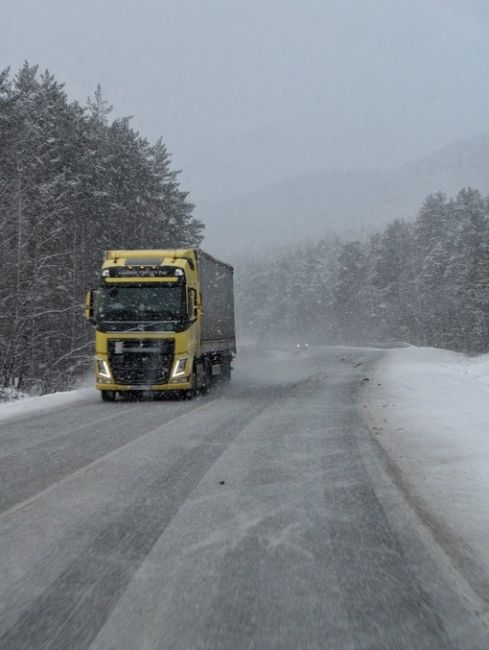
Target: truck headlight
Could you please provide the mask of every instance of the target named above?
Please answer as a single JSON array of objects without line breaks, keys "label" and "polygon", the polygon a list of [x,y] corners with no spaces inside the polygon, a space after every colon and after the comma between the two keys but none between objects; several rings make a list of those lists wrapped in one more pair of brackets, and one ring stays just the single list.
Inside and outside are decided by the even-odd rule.
[{"label": "truck headlight", "polygon": [[182,358],[177,360],[176,359],[173,369],[172,374],[172,378],[182,377],[187,375],[186,368],[187,358]]},{"label": "truck headlight", "polygon": [[97,372],[99,376],[108,379],[112,379],[112,377],[109,365],[107,361],[99,359],[97,359]]}]

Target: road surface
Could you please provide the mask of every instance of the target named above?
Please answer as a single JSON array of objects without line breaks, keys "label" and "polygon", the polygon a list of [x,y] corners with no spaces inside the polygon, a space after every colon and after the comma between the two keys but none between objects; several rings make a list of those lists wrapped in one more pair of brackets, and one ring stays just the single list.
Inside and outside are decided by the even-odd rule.
[{"label": "road surface", "polygon": [[487,611],[417,519],[385,469],[362,418],[362,402],[371,367],[382,354],[379,350],[322,348],[303,352],[243,355],[232,383],[191,402],[162,401],[102,403],[96,393],[85,401],[37,415],[28,414],[0,423],[0,648],[7,650],[42,648],[116,650],[176,649],[347,649],[488,650]]}]

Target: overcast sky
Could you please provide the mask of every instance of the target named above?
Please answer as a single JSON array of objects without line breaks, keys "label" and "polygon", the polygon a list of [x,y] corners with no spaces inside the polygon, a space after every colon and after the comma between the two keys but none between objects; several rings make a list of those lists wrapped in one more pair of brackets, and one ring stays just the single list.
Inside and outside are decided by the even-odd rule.
[{"label": "overcast sky", "polygon": [[0,25],[0,65],[16,70],[25,59],[53,72],[59,81],[64,81],[70,97],[84,101],[100,82],[107,100],[114,105],[114,116],[134,115],[133,125],[152,141],[161,135],[173,156],[174,166],[183,169],[182,183],[196,202],[245,193],[270,182],[332,168],[387,167],[407,161],[447,143],[489,131],[489,0],[3,0]]}]

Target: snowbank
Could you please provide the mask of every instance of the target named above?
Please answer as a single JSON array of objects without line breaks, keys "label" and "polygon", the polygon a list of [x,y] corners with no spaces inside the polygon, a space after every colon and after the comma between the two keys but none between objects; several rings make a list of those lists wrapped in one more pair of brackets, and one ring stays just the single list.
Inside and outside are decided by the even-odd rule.
[{"label": "snowbank", "polygon": [[16,418],[43,413],[49,410],[59,409],[74,403],[94,400],[97,396],[96,392],[94,388],[82,388],[82,389],[60,392],[42,396],[19,399],[12,402],[0,402],[0,422]]},{"label": "snowbank", "polygon": [[476,580],[478,571],[489,572],[489,354],[471,358],[464,355],[435,349],[410,347],[388,351],[370,377],[364,410],[368,413],[372,431],[385,452],[390,466],[412,504],[460,567],[466,568]]}]

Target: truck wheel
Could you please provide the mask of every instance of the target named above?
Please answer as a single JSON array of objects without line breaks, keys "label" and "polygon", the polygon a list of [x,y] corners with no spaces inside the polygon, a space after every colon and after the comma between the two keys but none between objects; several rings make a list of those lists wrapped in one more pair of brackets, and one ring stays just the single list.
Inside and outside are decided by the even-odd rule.
[{"label": "truck wheel", "polygon": [[181,391],[180,395],[182,399],[188,400],[192,400],[196,394],[197,392],[197,379],[196,375],[195,366],[191,376],[192,387],[191,388],[187,390]]},{"label": "truck wheel", "polygon": [[210,386],[210,381],[209,368],[207,363],[205,360],[198,364],[197,368],[198,386],[198,392],[203,395],[208,393]]},{"label": "truck wheel", "polygon": [[204,367],[204,378],[202,386],[201,391],[202,394],[206,394],[209,392],[211,385],[211,381],[208,367]]},{"label": "truck wheel", "polygon": [[107,402],[114,402],[116,398],[116,392],[111,390],[102,390],[101,393],[101,397],[102,401]]}]

